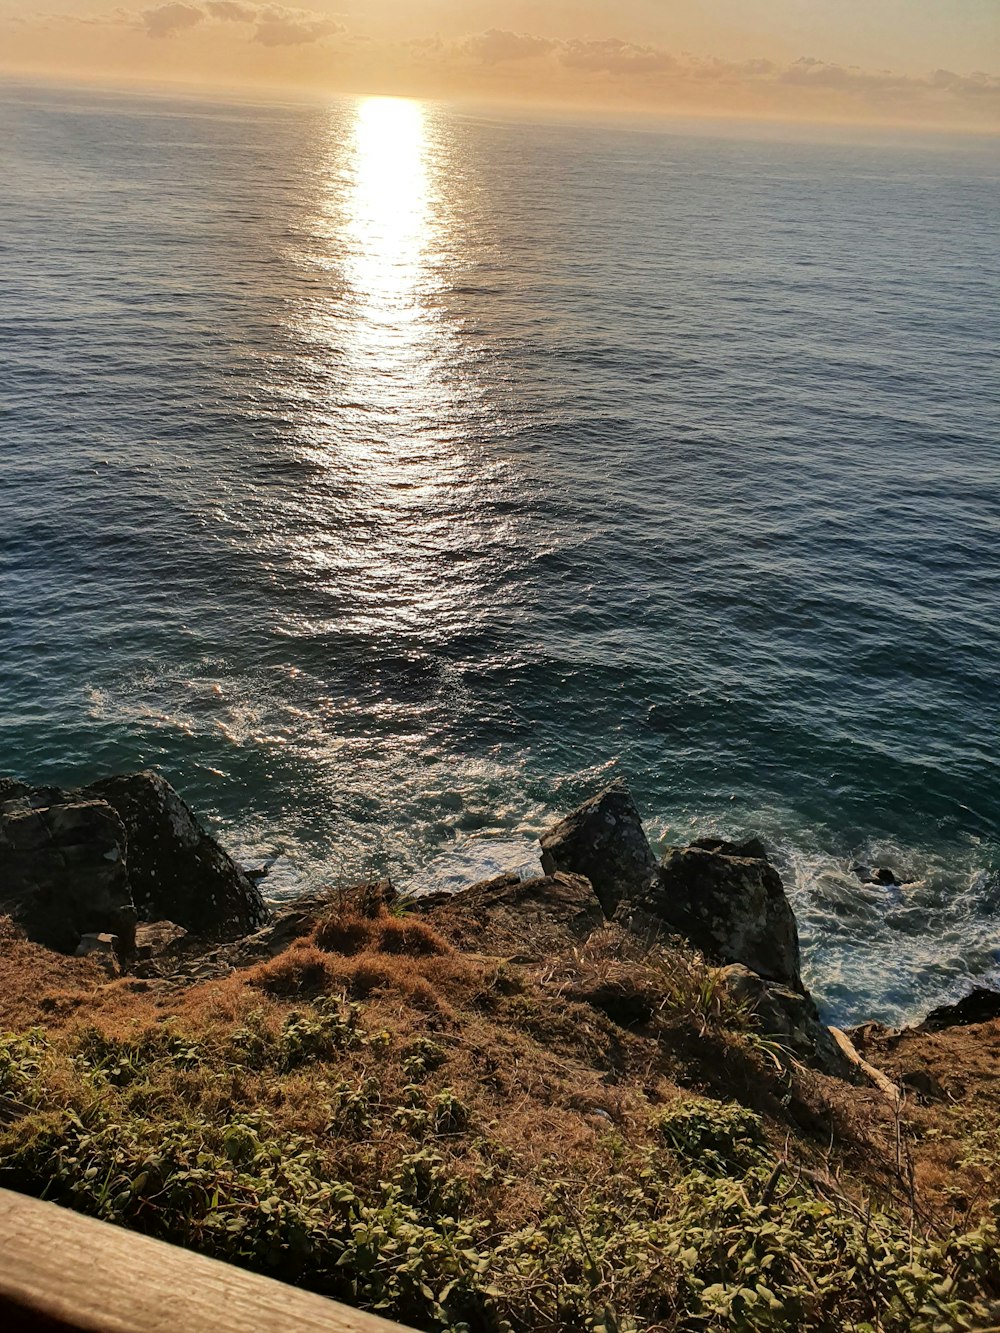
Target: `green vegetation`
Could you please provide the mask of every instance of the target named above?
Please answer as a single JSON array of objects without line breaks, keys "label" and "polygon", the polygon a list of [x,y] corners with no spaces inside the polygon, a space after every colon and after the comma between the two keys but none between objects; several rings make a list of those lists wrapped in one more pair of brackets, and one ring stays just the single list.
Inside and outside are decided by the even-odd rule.
[{"label": "green vegetation", "polygon": [[954,1333],[996,1324],[1000,1274],[995,1217],[966,1232],[925,1228],[887,1204],[876,1207],[832,1178],[793,1161],[758,1114],[736,1103],[683,1095],[648,1109],[644,1123],[603,1123],[583,1157],[559,1146],[527,1163],[500,1112],[491,1119],[457,1087],[466,1057],[446,1035],[389,1030],[367,1006],[328,995],[294,1006],[252,997],[229,1017],[203,1013],[109,1032],[96,1025],[0,1037],[0,1183],[441,1333],[636,1333],[640,1330],[828,1331]]}]

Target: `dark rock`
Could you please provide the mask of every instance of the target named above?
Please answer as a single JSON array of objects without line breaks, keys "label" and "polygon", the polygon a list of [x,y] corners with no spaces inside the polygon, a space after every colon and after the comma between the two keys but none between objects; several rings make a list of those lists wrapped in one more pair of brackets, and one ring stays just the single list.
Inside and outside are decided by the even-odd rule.
[{"label": "dark rock", "polygon": [[932,1073],[925,1069],[917,1068],[902,1074],[899,1080],[902,1086],[906,1089],[917,1094],[924,1101],[943,1100],[946,1094],[942,1086]]},{"label": "dark rock", "polygon": [[956,1004],[941,1006],[931,1011],[915,1030],[925,1032],[933,1032],[957,1026],[966,1026],[986,1022],[1000,1017],[1000,991],[981,987],[977,987]]},{"label": "dark rock", "polygon": [[164,921],[143,922],[138,925],[136,931],[136,954],[139,959],[146,959],[163,954],[187,937],[188,932],[174,922],[163,920]]},{"label": "dark rock", "polygon": [[718,975],[723,984],[736,999],[746,1003],[754,1010],[762,1033],[771,1037],[803,1063],[836,1077],[856,1081],[858,1077],[856,1068],[844,1054],[828,1028],[822,1021],[814,1001],[808,994],[765,979],[742,964],[732,964],[720,970]]},{"label": "dark rock", "polygon": [[47,788],[35,790],[6,778],[0,786],[0,910],[10,914],[32,940],[64,952],[73,952],[84,934],[105,932],[118,936],[121,954],[129,955],[133,947],[136,917],[127,872],[125,830],[116,812],[105,802]]},{"label": "dark rock", "polygon": [[258,927],[266,917],[259,890],[202,828],[176,792],[158,775],[148,772],[110,778],[75,791],[30,786],[10,778],[0,779],[0,911],[9,912],[33,940],[67,952],[74,951],[83,934],[117,934],[122,959],[133,957],[137,911],[147,919],[168,918],[183,927],[203,934],[235,933]]},{"label": "dark rock", "polygon": [[916,882],[912,879],[901,878],[891,867],[877,867],[873,868],[854,861],[850,867],[851,872],[857,877],[862,884],[871,885],[878,885],[888,888],[897,888]]},{"label": "dark rock", "polygon": [[737,854],[747,850],[763,850],[755,840],[748,844],[713,843],[711,847],[695,844],[669,851],[656,875],[643,891],[632,895],[619,908],[618,919],[632,928],[648,929],[651,923],[663,923],[670,931],[686,938],[714,962],[743,964],[766,979],[786,984],[801,992],[800,955],[795,918],[778,873],[764,856]]},{"label": "dark rock", "polygon": [[163,778],[150,770],[101,780],[82,790],[90,797],[103,800],[117,812],[126,831],[129,881],[137,910],[147,920],[168,919],[198,934],[241,932],[259,927],[267,917],[259,890],[214,839],[207,835],[183,800]]},{"label": "dark rock", "polygon": [[76,957],[86,957],[96,953],[107,954],[118,956],[119,944],[117,935],[106,932],[95,933],[91,932],[83,934],[75,952]]},{"label": "dark rock", "polygon": [[882,1043],[892,1043],[899,1037],[901,1029],[888,1026],[876,1021],[869,1021],[860,1025],[846,1030],[846,1035],[859,1050],[863,1051],[870,1048],[874,1048]]},{"label": "dark rock", "polygon": [[31,790],[27,785],[11,777],[0,777],[0,812],[8,802],[27,803]]},{"label": "dark rock", "polygon": [[737,843],[714,837],[705,837],[692,840],[690,846],[703,850],[711,851],[724,856],[768,860],[768,855],[765,845],[760,839],[753,837]]},{"label": "dark rock", "polygon": [[611,918],[621,901],[642,894],[656,875],[656,863],[643,830],[640,816],[625,783],[619,779],[599,794],[587,801],[542,835],[540,840],[542,869],[550,876],[560,872],[583,876],[591,882],[606,915]]}]

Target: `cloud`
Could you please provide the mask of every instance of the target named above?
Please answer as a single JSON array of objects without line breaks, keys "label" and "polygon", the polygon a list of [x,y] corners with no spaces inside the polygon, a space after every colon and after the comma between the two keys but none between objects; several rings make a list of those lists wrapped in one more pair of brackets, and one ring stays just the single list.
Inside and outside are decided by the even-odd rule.
[{"label": "cloud", "polygon": [[559,57],[560,63],[569,68],[582,71],[626,76],[660,74],[675,71],[679,65],[677,59],[665,50],[649,46],[636,45],[619,39],[610,39],[588,41],[574,40],[560,44]]},{"label": "cloud", "polygon": [[885,70],[873,71],[828,62],[812,57],[803,57],[777,74],[781,82],[801,87],[811,87],[838,90],[878,98],[904,97],[940,93],[960,99],[973,99],[1000,96],[1000,76],[979,72],[964,76],[947,70],[939,69],[926,76],[909,76]]},{"label": "cloud", "polygon": [[260,10],[257,16],[257,27],[252,40],[268,47],[309,44],[344,30],[343,26],[334,20],[318,15],[311,11],[290,10],[269,6]]},{"label": "cloud", "polygon": [[[31,26],[45,29],[76,24],[130,29],[156,40],[180,38],[198,60],[198,46],[218,48],[222,34],[246,48],[302,48],[319,44],[340,33],[341,68],[357,83],[390,84],[406,95],[491,88],[509,96],[524,93],[600,101],[627,99],[648,106],[709,106],[752,112],[886,117],[944,122],[962,120],[995,126],[1000,115],[1000,75],[984,72],[958,73],[942,68],[918,74],[840,64],[809,54],[785,63],[765,58],[731,61],[608,36],[555,38],[495,26],[455,37],[401,33],[396,37],[347,31],[340,15],[264,0],[146,0],[147,8],[118,7],[99,15],[36,14]],[[253,68],[267,78],[258,61]]]},{"label": "cloud", "polygon": [[435,43],[422,49],[444,60],[474,60],[487,65],[513,64],[547,58],[553,66],[589,78],[631,83],[651,91],[668,86],[675,91],[680,85],[724,84],[746,88],[791,88],[822,91],[869,102],[963,100],[984,106],[990,98],[1000,100],[1000,76],[979,72],[963,76],[941,68],[927,75],[902,74],[889,70],[868,70],[805,56],[783,66],[763,57],[740,62],[676,53],[657,46],[637,44],[617,38],[553,40],[500,29],[490,29],[449,44]]},{"label": "cloud", "polygon": [[537,58],[546,55],[556,47],[557,43],[545,38],[494,28],[465,38],[459,45],[459,53],[491,65]]},{"label": "cloud", "polygon": [[158,39],[171,37],[182,31],[195,27],[205,19],[205,12],[201,8],[181,2],[168,3],[143,11],[140,16],[140,21],[149,37]]},{"label": "cloud", "polygon": [[1000,75],[994,75],[981,71],[977,71],[965,76],[943,69],[938,69],[931,74],[930,83],[935,88],[974,99],[985,96],[997,97],[1000,93]]},{"label": "cloud", "polygon": [[171,37],[194,28],[209,20],[221,23],[251,25],[255,28],[251,40],[268,47],[310,44],[346,29],[340,23],[315,11],[274,5],[257,5],[241,0],[207,0],[201,5],[189,4],[179,0],[143,11],[137,16],[139,24],[149,37],[159,39]]},{"label": "cloud", "polygon": [[257,20],[258,12],[258,6],[239,2],[241,0],[209,0],[205,7],[209,15],[217,20],[244,23],[252,23]]},{"label": "cloud", "polygon": [[801,86],[851,90],[872,93],[883,93],[911,90],[916,80],[909,76],[896,74],[891,71],[867,71],[855,66],[846,66],[817,59],[813,57],[802,57],[779,73],[780,82]]}]

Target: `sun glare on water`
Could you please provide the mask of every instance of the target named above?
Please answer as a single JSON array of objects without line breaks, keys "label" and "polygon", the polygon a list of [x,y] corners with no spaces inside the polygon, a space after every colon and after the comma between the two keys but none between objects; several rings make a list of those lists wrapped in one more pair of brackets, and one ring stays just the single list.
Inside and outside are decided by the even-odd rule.
[{"label": "sun glare on water", "polygon": [[420,103],[388,98],[370,98],[359,104],[353,132],[354,181],[348,204],[347,242],[351,249],[346,270],[365,317],[380,325],[415,318],[420,313],[416,299],[425,280],[425,258],[431,239],[432,201],[427,160],[427,141],[424,109]]},{"label": "sun glare on water", "polygon": [[311,457],[322,465],[344,499],[326,514],[316,511],[316,537],[300,544],[300,559],[329,575],[339,599],[358,578],[358,593],[345,613],[367,632],[407,632],[447,616],[462,617],[470,593],[454,579],[454,551],[467,545],[484,479],[472,470],[467,433],[479,409],[478,383],[466,367],[467,351],[446,297],[464,261],[462,211],[451,192],[455,145],[442,134],[433,109],[411,100],[375,97],[362,100],[331,117],[329,138],[318,145],[319,208],[307,231],[308,260],[321,276],[298,328],[312,347],[309,408],[298,429]]}]

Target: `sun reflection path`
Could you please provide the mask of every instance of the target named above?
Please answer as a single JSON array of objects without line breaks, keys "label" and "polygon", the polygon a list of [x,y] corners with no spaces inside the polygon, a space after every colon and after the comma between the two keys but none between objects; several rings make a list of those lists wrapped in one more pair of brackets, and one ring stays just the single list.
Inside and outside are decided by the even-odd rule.
[{"label": "sun reflection path", "polygon": [[460,331],[441,296],[463,263],[461,211],[452,192],[454,144],[442,135],[433,112],[417,102],[385,97],[360,100],[347,121],[334,120],[325,175],[327,188],[315,229],[315,263],[329,277],[307,323],[317,378],[311,383],[311,420],[298,428],[330,479],[322,491],[334,497],[325,510],[317,500],[312,536],[300,540],[297,559],[320,576],[339,608],[335,624],[380,637],[426,637],[430,627],[463,626],[478,599],[482,504],[492,483],[470,445],[483,409],[481,388]]},{"label": "sun reflection path", "polygon": [[421,103],[391,98],[370,98],[358,103],[349,150],[349,185],[340,240],[348,310],[344,344],[346,389],[361,413],[355,424],[373,465],[383,468],[392,464],[392,455],[414,461],[413,441],[422,438],[426,444],[436,424],[454,415],[449,361],[453,356],[453,335],[430,300],[440,285],[440,244],[448,229],[448,211],[437,182],[441,172],[429,131],[428,112]]},{"label": "sun reflection path", "polygon": [[420,316],[419,293],[426,285],[425,257],[431,241],[433,202],[428,168],[425,111],[420,103],[387,98],[370,98],[359,104],[354,129],[354,183],[348,205],[346,274],[365,317],[378,323],[392,323]]}]

